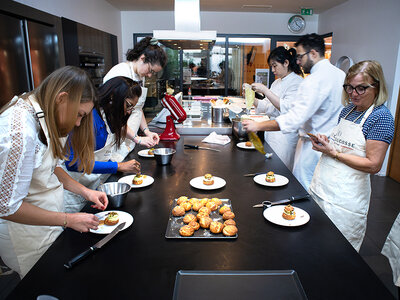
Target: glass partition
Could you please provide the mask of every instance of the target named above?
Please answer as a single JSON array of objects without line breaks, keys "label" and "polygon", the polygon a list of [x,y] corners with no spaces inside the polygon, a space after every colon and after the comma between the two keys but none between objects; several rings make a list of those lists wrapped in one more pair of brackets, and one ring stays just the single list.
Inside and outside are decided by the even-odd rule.
[{"label": "glass partition", "polygon": [[225,90],[224,73],[223,73],[225,58],[225,38],[218,37],[212,49],[183,50],[183,91],[184,95],[192,94],[190,95],[198,95],[202,96],[207,95],[225,95]]},{"label": "glass partition", "polygon": [[236,96],[241,95],[243,83],[247,83],[260,82],[268,86],[269,82],[269,67],[267,61],[267,59],[271,49],[271,38],[260,38],[228,37],[228,59],[229,63],[228,66],[229,70],[228,83],[228,95]]}]

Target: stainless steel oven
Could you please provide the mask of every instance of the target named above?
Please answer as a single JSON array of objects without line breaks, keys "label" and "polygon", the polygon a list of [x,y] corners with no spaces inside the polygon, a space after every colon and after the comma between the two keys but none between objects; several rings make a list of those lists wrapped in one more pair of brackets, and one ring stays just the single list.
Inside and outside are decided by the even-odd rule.
[{"label": "stainless steel oven", "polygon": [[105,74],[104,73],[105,68],[104,59],[104,55],[97,53],[88,53],[83,52],[79,53],[80,67],[86,71],[88,73],[94,84],[97,87],[102,84],[103,78]]}]

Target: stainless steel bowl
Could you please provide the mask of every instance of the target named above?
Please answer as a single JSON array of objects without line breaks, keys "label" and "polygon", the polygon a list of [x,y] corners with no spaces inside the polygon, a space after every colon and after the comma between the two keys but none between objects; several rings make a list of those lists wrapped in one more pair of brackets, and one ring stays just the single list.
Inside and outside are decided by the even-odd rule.
[{"label": "stainless steel bowl", "polygon": [[106,183],[99,185],[98,190],[106,193],[109,201],[109,205],[116,208],[123,206],[125,200],[128,193],[131,189],[131,185],[127,183],[113,182],[108,182],[110,183]]},{"label": "stainless steel bowl", "polygon": [[176,151],[175,149],[169,148],[158,148],[153,151],[157,164],[162,165],[166,165],[171,163],[172,158]]},{"label": "stainless steel bowl", "polygon": [[247,139],[247,134],[246,130],[243,129],[241,119],[239,118],[233,118],[232,121],[232,133],[236,138],[240,140],[244,140]]}]

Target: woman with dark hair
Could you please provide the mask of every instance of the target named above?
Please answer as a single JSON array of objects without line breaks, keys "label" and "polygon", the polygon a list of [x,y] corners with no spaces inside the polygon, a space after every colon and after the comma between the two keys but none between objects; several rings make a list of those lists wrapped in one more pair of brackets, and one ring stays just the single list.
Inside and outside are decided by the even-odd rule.
[{"label": "woman with dark hair", "polygon": [[[140,171],[140,163],[133,159],[129,161],[123,162],[114,159],[113,153],[117,151],[126,138],[133,139],[135,135],[127,125],[128,119],[141,95],[141,87],[138,83],[129,78],[123,77],[116,77],[111,79],[98,88],[98,100],[92,112],[93,120],[93,126],[96,139],[96,143],[94,149],[94,166],[91,174],[84,174],[80,172],[77,167],[77,163],[72,160],[75,150],[72,146],[69,155],[69,160],[65,162],[65,167],[71,176],[85,186],[95,189],[111,175],[118,171],[123,172],[131,172],[136,173]],[[85,199],[72,193],[65,193],[65,210],[68,212],[76,212],[81,210],[86,203]],[[74,131],[69,136],[74,137]]]},{"label": "woman with dark hair", "polygon": [[[158,44],[158,40],[150,37],[145,37],[137,43],[133,49],[128,50],[126,57],[127,61],[114,66],[105,76],[103,82],[105,82],[114,77],[118,76],[122,76],[130,78],[135,81],[141,82],[142,90],[142,94],[135,108],[128,121],[128,125],[135,134],[134,143],[148,147],[152,147],[160,142],[158,134],[150,131],[142,111],[147,95],[147,88],[144,87],[146,77],[149,78],[161,71],[165,66],[167,62],[167,58],[166,54]],[[128,142],[119,149],[118,154],[124,158],[135,146]],[[144,137],[137,136],[138,129],[140,128],[145,135]]]},{"label": "woman with dark hair", "polygon": [[59,160],[63,160],[66,154],[65,137],[75,126],[75,137],[71,139],[71,144],[76,148],[75,158],[79,163],[79,168],[85,172],[90,173],[92,168],[93,152],[89,150],[94,144],[91,113],[95,91],[87,74],[79,68],[68,66],[54,71],[33,91],[14,98],[0,110],[0,201],[0,256],[5,263],[23,277],[46,251],[56,239],[66,226],[82,233],[97,228],[99,221],[95,215],[84,213],[69,214],[64,212],[63,201],[64,188],[79,194],[93,203],[93,207],[104,210],[108,203],[105,193],[88,189],[71,178],[59,166]]},{"label": "woman with dark hair", "polygon": [[[297,92],[298,87],[302,81],[302,72],[296,62],[296,49],[287,50],[281,46],[274,49],[270,54],[268,58],[268,62],[276,79],[272,84],[270,89],[260,83],[253,83],[252,88],[257,92],[261,93],[266,97],[262,100],[255,99],[256,113],[264,113],[272,119],[289,110]],[[265,140],[290,170],[292,170],[294,162],[294,157],[298,136],[297,132],[287,133],[283,133],[279,131],[270,132],[266,130],[265,134]]]}]

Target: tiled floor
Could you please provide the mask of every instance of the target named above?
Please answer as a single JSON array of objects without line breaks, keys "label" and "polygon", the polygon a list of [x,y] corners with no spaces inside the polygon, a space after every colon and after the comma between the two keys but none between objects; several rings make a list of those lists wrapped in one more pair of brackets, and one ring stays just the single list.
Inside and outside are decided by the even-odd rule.
[{"label": "tiled floor", "polygon": [[[365,239],[359,253],[363,258],[374,271],[380,279],[392,293],[396,299],[400,299],[399,290],[393,283],[392,271],[387,259],[380,253],[386,238],[395,219],[400,211],[400,184],[388,177],[372,176],[372,195],[368,219],[368,225]],[[0,275],[0,299],[5,299],[9,292],[15,287],[20,278],[14,273],[10,275]]]}]

